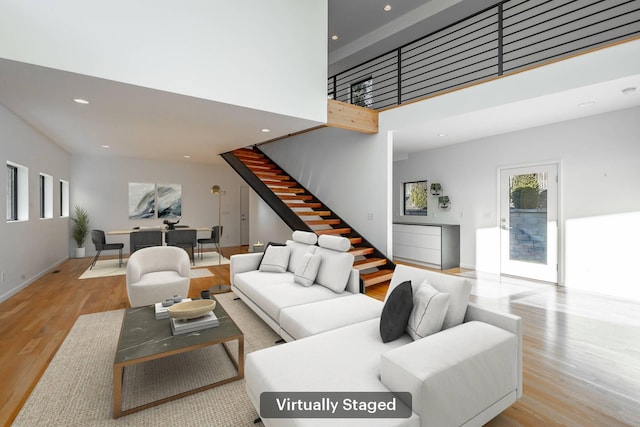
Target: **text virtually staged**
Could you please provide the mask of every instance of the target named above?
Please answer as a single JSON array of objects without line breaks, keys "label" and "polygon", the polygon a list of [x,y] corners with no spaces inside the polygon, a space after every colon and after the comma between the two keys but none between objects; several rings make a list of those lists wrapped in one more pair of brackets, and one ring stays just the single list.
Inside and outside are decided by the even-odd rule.
[{"label": "text virtually staged", "polygon": [[[260,397],[260,414],[262,418],[408,418],[412,415],[411,402],[411,394],[407,392],[392,393],[388,392],[263,392]],[[408,406],[404,403],[408,401]]]}]

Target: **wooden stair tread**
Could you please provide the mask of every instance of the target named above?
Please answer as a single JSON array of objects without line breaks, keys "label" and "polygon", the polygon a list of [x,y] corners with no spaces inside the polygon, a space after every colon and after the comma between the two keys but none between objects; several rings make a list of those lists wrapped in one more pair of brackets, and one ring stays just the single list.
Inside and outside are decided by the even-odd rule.
[{"label": "wooden stair tread", "polygon": [[319,235],[334,235],[339,234],[337,235],[343,234],[347,234],[351,233],[352,230],[349,228],[331,228],[333,229],[320,230],[316,230],[315,233]]},{"label": "wooden stair tread", "polygon": [[262,179],[262,182],[270,188],[279,187],[294,187],[298,185],[297,183],[289,181],[273,181]]},{"label": "wooden stair tread", "polygon": [[331,211],[303,211],[301,212],[295,212],[296,215],[301,216],[326,216],[331,215]]},{"label": "wooden stair tread", "polygon": [[304,189],[300,188],[299,188],[298,188],[276,187],[278,188],[272,188],[273,193],[304,193],[305,191]]},{"label": "wooden stair tread", "polygon": [[261,153],[254,152],[253,150],[243,149],[239,149],[241,150],[234,150],[233,153],[236,157],[240,158],[259,159],[265,159],[265,156]]},{"label": "wooden stair tread", "polygon": [[359,256],[372,254],[374,251],[374,249],[370,247],[355,247],[348,251],[350,253],[355,256]]},{"label": "wooden stair tread", "polygon": [[389,269],[381,269],[374,272],[361,274],[360,277],[365,282],[365,287],[391,280],[393,274],[393,270]]},{"label": "wooden stair tread", "polygon": [[304,200],[302,201],[308,200],[312,200],[314,196],[309,195],[287,194],[286,195],[282,194],[277,196],[282,200]]},{"label": "wooden stair tread", "polygon": [[247,168],[253,172],[258,171],[275,171],[279,170],[277,165],[270,163],[266,164],[262,162],[256,162],[257,164],[252,164],[255,162],[250,161],[243,161],[243,163]]},{"label": "wooden stair tread", "polygon": [[310,203],[304,203],[287,202],[286,205],[291,208],[321,208],[322,204],[318,202]]},{"label": "wooden stair tread", "polygon": [[362,238],[360,237],[350,237],[348,238],[351,244],[352,245],[356,245],[362,243]]},{"label": "wooden stair tread", "polygon": [[259,177],[262,178],[281,181],[290,181],[291,177],[287,175],[284,175],[280,173],[278,173],[282,171],[277,171],[271,172],[267,171],[263,172],[259,171],[253,171],[254,174]]},{"label": "wooden stair tread", "polygon": [[354,268],[360,270],[381,266],[386,264],[387,260],[383,258],[367,258],[362,260],[356,260],[354,263]]},{"label": "wooden stair tread", "polygon": [[322,219],[320,220],[307,220],[303,221],[308,225],[310,226],[319,225],[337,225],[341,223],[341,219]]}]

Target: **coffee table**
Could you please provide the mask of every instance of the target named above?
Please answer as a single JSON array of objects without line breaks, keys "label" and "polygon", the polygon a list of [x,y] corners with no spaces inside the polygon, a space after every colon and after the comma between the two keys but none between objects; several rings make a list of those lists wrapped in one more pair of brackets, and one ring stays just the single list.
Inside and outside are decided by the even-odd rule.
[{"label": "coffee table", "polygon": [[[192,333],[172,336],[170,319],[156,319],[154,306],[149,306],[126,309],[124,316],[113,367],[113,419],[177,399],[234,381],[244,378],[244,335],[218,302],[214,311],[220,322],[218,327],[205,329]],[[122,410],[122,396],[123,380],[125,367],[190,351],[217,344],[221,344],[237,371],[237,375],[232,377],[132,408]],[[227,346],[228,341],[238,340],[237,360]]]}]

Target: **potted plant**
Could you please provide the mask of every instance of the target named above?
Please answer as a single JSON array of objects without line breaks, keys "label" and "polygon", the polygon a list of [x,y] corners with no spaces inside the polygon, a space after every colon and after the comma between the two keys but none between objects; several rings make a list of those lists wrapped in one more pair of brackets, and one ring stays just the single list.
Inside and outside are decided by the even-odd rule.
[{"label": "potted plant", "polygon": [[89,219],[87,211],[76,204],[75,209],[75,218],[72,219],[74,223],[72,229],[72,237],[75,241],[77,245],[76,252],[76,258],[83,258],[85,255],[85,250],[84,243],[88,234],[89,230]]}]

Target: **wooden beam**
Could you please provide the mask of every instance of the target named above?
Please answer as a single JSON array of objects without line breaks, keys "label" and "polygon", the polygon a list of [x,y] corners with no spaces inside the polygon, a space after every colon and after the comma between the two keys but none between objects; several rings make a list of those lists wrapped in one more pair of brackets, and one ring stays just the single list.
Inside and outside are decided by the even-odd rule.
[{"label": "wooden beam", "polygon": [[327,126],[350,130],[368,134],[374,134],[378,132],[378,112],[370,109],[330,99],[328,102]]}]

